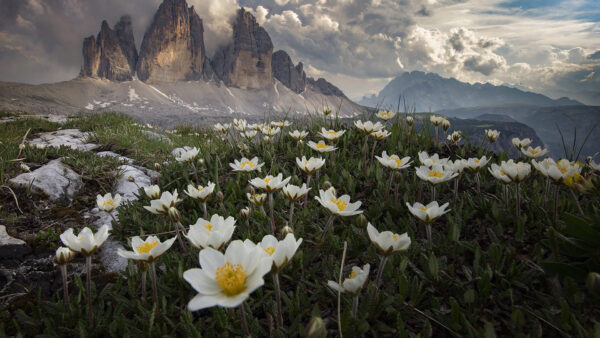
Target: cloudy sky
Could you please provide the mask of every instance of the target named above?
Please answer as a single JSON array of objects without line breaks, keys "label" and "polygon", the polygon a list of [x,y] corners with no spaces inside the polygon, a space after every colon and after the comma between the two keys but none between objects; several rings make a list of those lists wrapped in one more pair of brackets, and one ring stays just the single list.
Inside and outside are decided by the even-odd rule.
[{"label": "cloudy sky", "polygon": [[[376,93],[395,76],[406,71],[418,70],[434,72],[468,82],[489,82],[495,84],[506,84],[556,97],[568,96],[589,104],[600,105],[600,2],[595,0],[275,0],[189,0],[205,23],[207,48],[211,51],[227,40],[231,31],[228,22],[239,5],[251,10],[269,33],[276,48],[287,50],[295,62],[302,61],[309,75],[326,78],[344,90],[349,97],[357,99],[367,94]],[[82,61],[81,46],[83,37],[98,33],[101,21],[106,18],[111,25],[124,13],[132,15],[137,45],[161,0],[0,0],[0,81],[39,83],[67,80],[77,76]]]}]

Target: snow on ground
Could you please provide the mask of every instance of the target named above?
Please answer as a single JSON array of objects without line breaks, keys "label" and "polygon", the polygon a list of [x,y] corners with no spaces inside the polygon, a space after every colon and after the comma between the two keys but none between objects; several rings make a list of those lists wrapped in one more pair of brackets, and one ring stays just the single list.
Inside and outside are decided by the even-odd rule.
[{"label": "snow on ground", "polygon": [[278,89],[277,88],[277,82],[275,82],[274,87],[275,93],[276,91],[278,98],[280,96],[279,93]]},{"label": "snow on ground", "polygon": [[89,110],[93,110],[94,109],[94,105],[92,103],[88,103],[85,107],[85,109]]},{"label": "snow on ground", "polygon": [[229,94],[230,95],[233,97],[235,97],[233,93],[231,92],[229,88],[225,86],[225,88]]},{"label": "snow on ground", "polygon": [[128,97],[129,95],[129,101],[134,101],[141,100],[139,96],[136,92],[134,88],[130,87],[129,88],[129,92]]}]

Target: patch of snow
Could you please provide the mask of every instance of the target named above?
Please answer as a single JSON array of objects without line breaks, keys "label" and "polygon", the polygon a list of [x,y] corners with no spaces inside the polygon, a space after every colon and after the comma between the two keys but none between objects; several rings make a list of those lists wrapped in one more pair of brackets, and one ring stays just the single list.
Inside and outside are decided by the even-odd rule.
[{"label": "patch of snow", "polygon": [[233,114],[235,111],[229,106],[227,106],[227,110],[228,109],[230,114]]},{"label": "patch of snow", "polygon": [[85,107],[85,109],[89,110],[93,110],[94,109],[94,105],[90,103],[88,103]]},{"label": "patch of snow", "polygon": [[129,91],[128,95],[129,97],[129,101],[135,101],[140,100],[140,98],[138,94],[136,92],[134,88],[130,87],[129,86]]},{"label": "patch of snow", "polygon": [[233,97],[235,97],[228,87],[225,86],[225,88],[229,94],[230,95]]},{"label": "patch of snow", "polygon": [[97,101],[95,100],[92,102],[96,105],[102,104],[101,103],[101,101]]},{"label": "patch of snow", "polygon": [[275,82],[274,87],[275,92],[276,92],[278,97],[280,96],[279,92],[277,88],[277,82]]}]

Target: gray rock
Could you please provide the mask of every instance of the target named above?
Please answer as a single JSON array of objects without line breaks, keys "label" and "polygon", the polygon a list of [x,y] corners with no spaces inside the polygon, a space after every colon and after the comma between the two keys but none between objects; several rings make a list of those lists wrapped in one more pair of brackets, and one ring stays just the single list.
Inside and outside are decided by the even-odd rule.
[{"label": "gray rock", "polygon": [[0,225],[0,258],[18,258],[30,252],[30,248],[25,241],[12,237],[6,232],[6,228],[4,225]]},{"label": "gray rock", "polygon": [[58,147],[63,146],[82,151],[89,151],[98,147],[98,144],[87,143],[87,140],[91,134],[82,132],[77,129],[65,129],[52,132],[39,133],[38,138],[33,139],[28,142],[31,145],[40,145],[50,147]]},{"label": "gray rock", "polygon": [[[122,165],[118,167],[118,172],[120,173],[120,177],[117,181],[115,186],[113,189],[113,194],[120,194],[122,197],[124,202],[127,201],[137,200],[138,196],[137,195],[139,188],[145,187],[151,185],[151,178],[144,171],[132,166],[128,165]],[[133,177],[134,182],[129,181],[129,177]]]},{"label": "gray rock", "polygon": [[280,81],[287,87],[297,93],[302,93],[306,87],[306,75],[303,69],[303,65],[300,61],[295,67],[289,55],[283,49],[273,53],[272,62],[272,66],[273,76]]},{"label": "gray rock", "polygon": [[111,157],[115,157],[119,159],[120,161],[125,163],[127,164],[131,164],[133,163],[133,159],[123,156],[120,155],[111,151],[104,151],[96,153],[97,156],[103,157],[107,156]]},{"label": "gray rock", "polygon": [[52,202],[70,203],[78,192],[83,188],[83,183],[80,175],[75,172],[70,168],[58,159],[52,161],[30,173],[24,173],[14,178],[9,180],[10,185],[20,188],[26,188],[31,187],[33,192],[43,194]]},{"label": "gray rock", "polygon": [[171,139],[166,136],[150,130],[142,130],[141,132],[147,136],[149,137],[147,138],[158,140],[168,142],[166,143],[171,144],[173,143]]}]

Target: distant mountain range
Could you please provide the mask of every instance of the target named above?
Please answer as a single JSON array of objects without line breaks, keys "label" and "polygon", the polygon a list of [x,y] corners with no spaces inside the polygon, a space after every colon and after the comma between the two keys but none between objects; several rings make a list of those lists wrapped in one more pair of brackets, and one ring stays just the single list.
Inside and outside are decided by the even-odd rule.
[{"label": "distant mountain range", "polygon": [[[443,109],[507,105],[508,104],[555,107],[556,106],[567,106],[584,105],[579,102],[565,97],[555,100],[541,94],[530,92],[507,86],[497,86],[487,83],[481,83],[471,84],[459,81],[453,78],[444,78],[434,73],[427,73],[419,71],[404,72],[389,83],[376,95],[363,97],[358,103],[370,107],[380,107],[384,109],[397,109],[400,96],[411,108],[415,107],[417,112],[433,112]],[[400,109],[404,108],[401,102]]]},{"label": "distant mountain range", "polygon": [[326,107],[340,111],[340,115],[349,116],[364,109],[347,98],[341,90],[323,78],[315,79],[306,76],[301,62],[295,64],[284,50],[275,51],[269,35],[257,22],[251,13],[240,7],[234,20],[231,41],[210,57],[205,50],[203,22],[193,6],[189,8],[186,0],[163,0],[143,38],[139,52],[135,44],[131,16],[125,15],[112,27],[104,20],[98,34],[84,39],[82,48],[84,61],[78,79],[54,84],[33,85],[9,83],[0,83],[0,109],[41,113],[68,113],[107,110],[124,112],[144,121],[152,121],[164,126],[182,121],[197,122],[212,116],[222,117],[233,114],[261,115],[267,112],[302,113],[321,111]]}]

